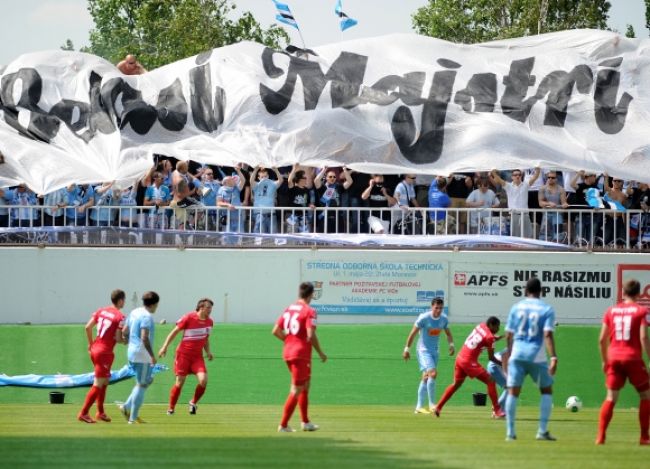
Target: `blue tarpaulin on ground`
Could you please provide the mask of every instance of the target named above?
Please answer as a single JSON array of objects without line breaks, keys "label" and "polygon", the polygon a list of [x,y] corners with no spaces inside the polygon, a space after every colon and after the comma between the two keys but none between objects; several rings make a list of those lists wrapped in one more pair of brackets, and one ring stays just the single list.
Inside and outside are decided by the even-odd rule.
[{"label": "blue tarpaulin on ground", "polygon": [[[92,385],[94,378],[94,372],[75,375],[60,374],[50,375],[37,375],[33,374],[16,376],[9,376],[4,374],[0,374],[0,386],[18,386],[42,388],[68,388],[88,386]],[[111,371],[110,383],[114,383],[120,381],[133,377],[135,373],[129,364],[125,364],[121,369],[115,371]],[[167,366],[160,364],[155,364],[153,371],[154,374],[167,370]]]}]

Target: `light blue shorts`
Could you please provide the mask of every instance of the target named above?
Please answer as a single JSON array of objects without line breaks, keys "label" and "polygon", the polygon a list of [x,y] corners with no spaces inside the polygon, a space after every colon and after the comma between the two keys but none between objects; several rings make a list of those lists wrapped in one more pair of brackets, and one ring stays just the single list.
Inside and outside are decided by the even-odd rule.
[{"label": "light blue shorts", "polygon": [[439,355],[437,350],[433,353],[429,351],[425,350],[417,350],[417,354],[419,366],[422,372],[434,369],[437,369],[437,364]]},{"label": "light blue shorts", "polygon": [[502,367],[491,361],[489,361],[487,368],[488,372],[495,382],[497,384],[501,387],[506,387],[506,377],[503,371]]},{"label": "light blue shorts", "polygon": [[131,362],[130,365],[134,369],[135,373],[135,377],[137,384],[144,386],[149,386],[153,381],[153,365],[145,363],[135,363]]},{"label": "light blue shorts", "polygon": [[530,375],[539,388],[545,388],[551,386],[554,381],[553,377],[549,374],[548,368],[548,364],[545,362],[534,363],[534,362],[519,360],[510,360],[508,363],[507,387],[521,387],[526,375]]}]

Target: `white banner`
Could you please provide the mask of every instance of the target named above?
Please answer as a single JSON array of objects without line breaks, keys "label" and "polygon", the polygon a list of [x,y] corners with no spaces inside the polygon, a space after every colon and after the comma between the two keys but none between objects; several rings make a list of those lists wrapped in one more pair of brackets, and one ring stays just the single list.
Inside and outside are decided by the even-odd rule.
[{"label": "white banner", "polygon": [[5,67],[0,81],[0,187],[25,182],[38,192],[47,192],[71,182],[93,182],[134,179],[150,167],[152,152],[203,162],[231,165],[242,160],[252,165],[281,166],[298,162],[309,165],[345,165],[364,172],[447,174],[451,172],[540,166],[608,172],[621,178],[650,180],[649,114],[650,104],[650,39],[628,39],[607,31],[577,30],[469,46],[413,35],[402,35],[347,42],[316,48],[317,56],[302,58],[252,43],[240,43],[171,64],[140,76],[122,76],[112,64],[90,55],[60,51],[25,54]]}]

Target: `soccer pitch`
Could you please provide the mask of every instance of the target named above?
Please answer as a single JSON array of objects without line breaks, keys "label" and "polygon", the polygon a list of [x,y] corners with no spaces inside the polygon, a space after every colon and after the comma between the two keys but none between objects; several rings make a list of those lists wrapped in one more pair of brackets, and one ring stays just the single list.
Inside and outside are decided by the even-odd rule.
[{"label": "soccer pitch", "polygon": [[[314,433],[277,434],[276,430],[290,378],[281,357],[281,343],[270,334],[270,325],[216,325],[210,338],[215,360],[208,363],[209,383],[196,415],[188,415],[185,403],[191,398],[196,380],[189,376],[174,417],[165,415],[169,389],[174,379],[171,371],[160,373],[147,393],[141,415],[147,424],[128,427],[112,404],[106,407],[114,422],[89,425],[75,420],[87,388],[65,389],[65,405],[47,405],[49,390],[11,387],[0,388],[0,450],[6,467],[77,467],[91,465],[121,466],[139,464],[162,466],[284,467],[289,466],[344,467],[641,467],[648,463],[648,448],[638,446],[637,396],[628,386],[622,394],[604,447],[594,447],[598,410],[604,391],[597,348],[598,327],[560,326],[556,333],[559,363],[550,428],[558,442],[536,442],[538,392],[530,380],[525,383],[518,411],[518,441],[505,443],[505,422],[491,420],[489,407],[471,407],[471,393],[486,390],[482,383],[468,380],[448,404],[439,419],[413,413],[419,374],[415,360],[405,363],[400,356],[410,325],[320,325],[319,336],[330,361],[324,364],[315,361],[310,398],[310,416],[322,429]],[[0,326],[0,371],[9,375],[27,374],[78,373],[91,371],[82,325],[68,326]],[[437,387],[438,397],[451,380],[454,358],[441,354]],[[134,383],[130,380],[109,386],[106,403],[125,399]],[[580,395],[586,407],[576,415],[563,409],[568,395]],[[456,344],[460,345],[473,325],[451,325]],[[156,329],[156,351],[172,327],[168,325]],[[124,363],[125,347],[117,346],[115,369]],[[171,352],[162,362],[172,366]],[[297,414],[291,423],[298,428]]]}]

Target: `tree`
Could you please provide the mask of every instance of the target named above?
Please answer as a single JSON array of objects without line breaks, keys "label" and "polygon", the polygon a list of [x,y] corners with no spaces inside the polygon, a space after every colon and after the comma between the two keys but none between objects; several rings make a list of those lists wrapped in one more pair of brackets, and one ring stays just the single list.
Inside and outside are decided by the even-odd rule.
[{"label": "tree", "polygon": [[646,29],[650,29],[650,0],[645,0],[646,9],[645,14],[646,23],[645,25]]},{"label": "tree", "polygon": [[429,0],[428,4],[418,9],[412,16],[413,27],[417,33],[450,41],[469,44],[507,38],[578,28],[606,29],[610,3],[605,0]]},{"label": "tree", "polygon": [[636,37],[634,28],[631,24],[627,24],[626,27],[625,37],[630,38],[634,38]]},{"label": "tree", "polygon": [[114,63],[118,62],[128,54],[134,54],[146,69],[151,69],[219,47],[247,40],[255,41],[274,48],[279,48],[289,40],[287,33],[275,24],[264,30],[250,12],[245,12],[237,19],[233,20],[228,16],[238,7],[229,0],[88,0],[88,8],[96,27],[90,31],[90,46],[83,51],[101,56]]}]

